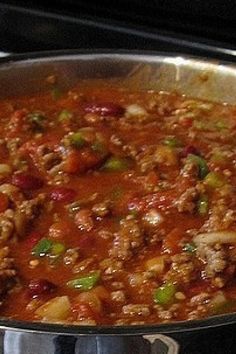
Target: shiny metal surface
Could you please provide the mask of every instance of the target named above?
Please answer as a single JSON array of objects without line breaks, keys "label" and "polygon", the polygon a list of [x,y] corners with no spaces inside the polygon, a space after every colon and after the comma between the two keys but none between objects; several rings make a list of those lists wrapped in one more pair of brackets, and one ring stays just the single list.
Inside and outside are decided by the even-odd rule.
[{"label": "shiny metal surface", "polygon": [[[27,54],[8,58],[0,59],[0,97],[39,92],[49,88],[46,78],[50,75],[55,75],[57,79],[57,84],[60,89],[68,89],[82,79],[100,80],[104,78],[111,81],[118,86],[123,85],[132,89],[177,91],[182,94],[198,98],[230,103],[235,103],[236,91],[236,67],[230,63],[221,63],[205,59],[191,58],[178,55],[166,55],[155,53],[138,53],[112,52],[95,53],[83,52],[60,52],[56,53],[43,53]],[[94,335],[99,336],[121,336],[154,335],[161,333],[169,333],[194,330],[216,326],[222,326],[236,322],[236,314],[231,314],[211,317],[202,320],[178,322],[166,324],[147,326],[79,326],[18,321],[0,318],[0,329],[33,333],[47,333],[65,335],[88,336]]]},{"label": "shiny metal surface", "polygon": [[9,331],[6,331],[3,343],[2,353],[7,354],[79,354],[158,354],[178,354],[179,346],[173,339],[163,335],[146,336],[142,337],[143,336],[95,336],[91,337],[85,336],[80,337],[72,336],[62,336],[22,333],[17,333]]}]

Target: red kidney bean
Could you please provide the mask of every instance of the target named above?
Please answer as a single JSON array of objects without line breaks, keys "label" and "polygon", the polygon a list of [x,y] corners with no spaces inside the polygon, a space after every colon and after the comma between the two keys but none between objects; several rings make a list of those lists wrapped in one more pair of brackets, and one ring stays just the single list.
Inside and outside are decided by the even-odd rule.
[{"label": "red kidney bean", "polygon": [[43,185],[43,181],[41,178],[28,174],[22,173],[18,173],[12,176],[12,184],[18,187],[23,190],[33,190],[41,188]]},{"label": "red kidney bean", "polygon": [[64,187],[56,187],[51,191],[50,196],[50,198],[55,201],[60,202],[70,202],[75,198],[76,194],[76,193],[73,189]]},{"label": "red kidney bean", "polygon": [[184,158],[188,156],[190,154],[198,155],[199,156],[201,155],[198,149],[195,147],[191,145],[187,145],[187,146],[183,148],[182,152],[180,154],[182,158]]},{"label": "red kidney bean", "polygon": [[28,292],[31,297],[33,297],[51,293],[52,292],[56,289],[56,285],[49,281],[45,279],[33,279],[35,280],[31,280],[28,286]]},{"label": "red kidney bean", "polygon": [[94,113],[103,116],[113,116],[118,117],[124,114],[125,110],[123,107],[117,104],[110,102],[105,102],[103,103],[91,103],[85,104],[84,109],[85,112],[88,113]]}]

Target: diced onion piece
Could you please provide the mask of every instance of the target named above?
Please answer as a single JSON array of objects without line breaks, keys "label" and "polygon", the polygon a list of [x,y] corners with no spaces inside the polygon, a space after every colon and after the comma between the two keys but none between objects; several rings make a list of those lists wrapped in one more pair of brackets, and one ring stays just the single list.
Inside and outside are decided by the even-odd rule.
[{"label": "diced onion piece", "polygon": [[147,114],[147,112],[144,108],[137,104],[133,104],[129,105],[126,109],[126,116],[128,117],[143,116]]},{"label": "diced onion piece", "polygon": [[219,292],[214,296],[210,302],[210,305],[212,314],[219,314],[225,312],[226,307],[229,302],[225,296],[223,292]]},{"label": "diced onion piece", "polygon": [[232,243],[236,243],[236,232],[234,231],[215,231],[217,232],[202,233],[195,236],[194,241],[196,245],[201,244],[199,243],[212,244],[219,243],[223,244]]},{"label": "diced onion piece", "polygon": [[153,271],[159,274],[163,273],[165,266],[165,257],[163,256],[158,256],[160,257],[155,257],[148,260],[145,264],[145,268],[149,271]]},{"label": "diced onion piece", "polygon": [[147,211],[143,217],[144,222],[150,226],[155,226],[153,227],[160,225],[164,220],[163,216],[155,209],[149,209],[151,210]]},{"label": "diced onion piece", "polygon": [[223,292],[220,292],[216,294],[211,301],[211,305],[215,307],[218,307],[226,303],[227,300]]},{"label": "diced onion piece", "polygon": [[50,300],[36,310],[35,313],[44,320],[52,321],[65,320],[68,316],[70,312],[71,306],[69,299],[67,296],[62,296],[60,297],[56,297]]}]

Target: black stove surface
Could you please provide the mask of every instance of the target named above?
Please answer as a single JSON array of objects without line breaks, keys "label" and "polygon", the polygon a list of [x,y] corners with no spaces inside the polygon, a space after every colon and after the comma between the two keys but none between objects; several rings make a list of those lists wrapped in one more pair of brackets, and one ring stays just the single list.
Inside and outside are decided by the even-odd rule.
[{"label": "black stove surface", "polygon": [[[223,42],[223,36],[203,36],[208,27],[203,27],[193,33],[185,30],[175,31],[173,26],[166,27],[161,23],[160,27],[152,26],[150,22],[140,21],[141,25],[136,25],[135,21],[127,23],[124,18],[120,21],[119,16],[108,19],[105,13],[89,13],[85,11],[77,12],[73,15],[69,7],[62,9],[53,7],[47,8],[43,6],[26,6],[27,1],[14,1],[8,2],[0,1],[0,55],[6,53],[15,53],[61,49],[87,49],[98,48],[150,50],[182,53],[213,58],[235,61],[236,55],[236,46],[233,40],[235,33],[230,38],[230,32],[227,33],[227,41]],[[180,354],[236,354],[236,324],[220,328],[170,335],[180,343]],[[74,354],[76,346],[77,339],[73,337],[47,337],[47,340],[41,339],[41,345],[32,351],[32,346],[29,337],[19,336],[12,333],[10,337],[5,334],[5,340],[2,336],[2,347],[0,351],[4,354]],[[137,354],[141,352],[133,346],[131,351],[124,352],[121,354]],[[108,352],[101,351],[101,354],[113,354],[111,346]],[[81,354],[94,353],[79,350]],[[148,349],[141,354],[151,353]],[[49,352],[49,342],[53,349]],[[222,31],[227,31],[226,27]],[[9,346],[10,342],[14,346]],[[63,0],[58,2],[65,3]]]}]

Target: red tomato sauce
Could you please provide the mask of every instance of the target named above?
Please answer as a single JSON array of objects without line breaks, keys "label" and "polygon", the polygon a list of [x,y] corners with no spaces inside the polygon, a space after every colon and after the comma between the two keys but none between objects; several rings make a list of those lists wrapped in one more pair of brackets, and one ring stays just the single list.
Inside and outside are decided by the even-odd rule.
[{"label": "red tomato sauce", "polygon": [[103,83],[93,84],[80,83],[75,88],[56,97],[49,92],[41,95],[8,99],[0,101],[0,292],[3,304],[0,308],[1,316],[21,320],[96,325],[156,324],[173,321],[198,319],[216,314],[235,311],[236,221],[236,107],[204,101],[164,92],[133,92]]}]

